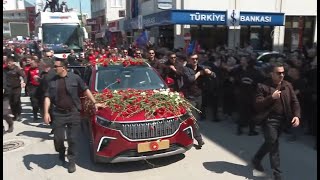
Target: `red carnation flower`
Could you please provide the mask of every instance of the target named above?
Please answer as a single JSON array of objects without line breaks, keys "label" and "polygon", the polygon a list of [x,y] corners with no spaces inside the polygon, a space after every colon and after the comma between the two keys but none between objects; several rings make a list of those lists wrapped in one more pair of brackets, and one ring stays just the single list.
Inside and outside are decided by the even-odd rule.
[{"label": "red carnation flower", "polygon": [[133,66],[137,64],[135,61],[130,61],[130,65],[134,65]]},{"label": "red carnation flower", "polygon": [[186,113],[186,109],[182,107],[180,107],[180,112],[181,114],[185,114]]},{"label": "red carnation flower", "polygon": [[110,90],[106,88],[102,90],[102,93],[106,94],[111,92],[110,91]]},{"label": "red carnation flower", "polygon": [[106,61],[104,61],[102,65],[105,67],[109,66],[108,65],[108,62]]},{"label": "red carnation flower", "polygon": [[98,63],[103,63],[104,61],[104,59],[103,58],[99,58],[98,61]]},{"label": "red carnation flower", "polygon": [[126,60],[127,61],[123,61],[123,66],[126,67],[130,64],[130,62]]}]

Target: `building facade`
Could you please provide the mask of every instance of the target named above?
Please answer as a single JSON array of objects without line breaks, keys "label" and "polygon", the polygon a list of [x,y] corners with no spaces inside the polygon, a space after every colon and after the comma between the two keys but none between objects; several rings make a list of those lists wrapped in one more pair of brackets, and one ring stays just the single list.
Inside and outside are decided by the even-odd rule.
[{"label": "building facade", "polygon": [[[19,23],[23,24],[27,24],[28,27],[23,29],[25,31],[29,31],[27,32],[22,32],[22,29],[21,32],[23,34],[29,36],[33,34],[34,33],[35,25],[35,6],[31,4],[26,1],[20,0],[8,0],[3,2],[3,33],[4,37],[10,38],[11,34],[10,29],[10,23],[14,23],[19,24]],[[22,25],[21,27],[26,27]]]},{"label": "building facade", "polygon": [[91,25],[91,38],[103,44],[109,43],[115,46],[122,43],[122,34],[120,30],[120,22],[123,22],[125,15],[126,4],[126,0],[91,0],[91,19],[88,19],[88,25]]},{"label": "building facade", "polygon": [[204,49],[214,48],[218,45],[227,45],[231,48],[238,47],[244,47],[248,42],[257,50],[274,50],[278,51],[299,49],[303,46],[310,46],[317,41],[317,15],[316,0],[310,0],[303,1],[295,0],[234,0],[173,0],[133,0],[127,2],[127,19],[125,23],[124,29],[129,36],[134,40],[139,33],[143,29],[148,32],[148,38],[157,46],[166,46],[170,48],[176,48],[185,47],[190,41],[197,40]]}]

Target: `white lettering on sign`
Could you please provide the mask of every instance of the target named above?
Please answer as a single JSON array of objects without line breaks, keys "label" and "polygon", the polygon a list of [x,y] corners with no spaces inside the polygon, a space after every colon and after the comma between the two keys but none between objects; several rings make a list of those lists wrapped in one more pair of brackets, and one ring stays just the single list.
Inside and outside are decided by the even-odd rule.
[{"label": "white lettering on sign", "polygon": [[225,20],[225,15],[216,15],[215,13],[209,14],[201,14],[197,12],[198,13],[190,14],[190,17],[193,22],[194,21],[217,21],[224,22]]},{"label": "white lettering on sign", "polygon": [[267,23],[272,21],[272,17],[270,16],[240,16],[240,21],[245,22],[263,22]]}]

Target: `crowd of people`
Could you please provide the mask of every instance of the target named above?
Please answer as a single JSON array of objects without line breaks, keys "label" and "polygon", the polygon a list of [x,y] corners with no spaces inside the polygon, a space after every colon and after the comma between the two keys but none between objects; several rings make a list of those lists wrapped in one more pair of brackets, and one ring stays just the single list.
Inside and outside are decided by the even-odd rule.
[{"label": "crowd of people", "polygon": [[[198,86],[202,96],[201,109],[201,120],[205,119],[208,112],[212,113],[215,122],[227,119],[237,118],[237,123],[236,134],[241,135],[245,126],[249,126],[249,130],[248,135],[258,135],[255,129],[254,114],[254,97],[257,84],[263,82],[268,76],[267,67],[262,68],[257,66],[256,59],[259,55],[247,48],[242,50],[238,50],[230,49],[224,46],[220,46],[214,49],[206,50],[195,53],[197,56],[197,64],[201,70],[207,67],[213,72],[215,77],[205,76],[199,79]],[[163,79],[170,78],[174,80],[172,87],[175,91],[181,91],[186,94],[193,93],[189,91],[183,68],[192,61],[192,57],[183,52],[183,49],[170,50],[163,48],[158,50],[155,48],[135,48],[133,45],[127,48],[95,47],[93,43],[88,42],[85,53],[75,53],[73,49],[66,59],[69,65],[74,66],[80,65],[85,66],[91,65],[96,59],[105,58],[144,58],[160,73]],[[286,70],[284,79],[292,83],[302,108],[302,124],[307,134],[315,135],[316,131],[315,125],[316,121],[314,113],[316,98],[316,84],[317,57],[315,48],[311,48],[304,51],[295,51],[287,54],[286,59],[280,58],[277,59],[273,58],[269,62],[281,61],[284,65]],[[25,47],[21,47],[13,45],[6,45],[3,49],[4,54],[3,63],[5,68],[8,59],[13,59],[13,62],[18,62],[24,73],[20,75],[26,79],[27,88],[26,93],[33,92],[32,87],[38,85],[38,82],[28,76],[28,72],[32,76],[41,79],[40,75],[44,72],[42,59],[54,59],[54,51],[46,51],[41,48],[38,52]],[[295,138],[295,131],[291,132],[289,127],[285,132],[293,133],[292,140]],[[29,72],[30,68],[37,69]]]},{"label": "crowd of people", "polygon": [[[235,134],[242,135],[248,126],[248,136],[254,136],[259,134],[257,130],[259,112],[256,108],[257,87],[271,78],[271,73],[277,73],[287,82],[292,84],[294,95],[300,101],[301,113],[299,121],[306,134],[316,136],[317,130],[317,106],[317,53],[315,47],[305,48],[300,51],[295,51],[287,53],[285,58],[273,58],[262,66],[257,65],[257,58],[259,54],[255,52],[250,48],[238,49],[231,49],[225,46],[219,46],[214,49],[202,50],[188,54],[181,48],[172,50],[165,48],[158,48],[150,47],[138,48],[133,45],[127,48],[121,47],[97,46],[87,41],[85,53],[76,53],[73,49],[63,62],[70,66],[91,66],[98,60],[102,58],[113,58],[118,59],[143,58],[158,72],[165,81],[170,82],[170,88],[183,93],[186,98],[197,108],[201,110],[198,120],[202,121],[209,120],[208,113],[213,115],[212,121],[217,122],[232,119],[236,123]],[[44,95],[50,78],[55,75],[57,68],[53,51],[45,50],[41,46],[37,52],[26,47],[6,44],[3,48],[3,58],[4,80],[6,87],[4,94],[9,103],[15,121],[19,121],[21,117],[21,88],[26,88],[26,96],[30,96],[33,112],[34,121],[38,121],[38,112],[43,116],[46,112],[43,108]],[[291,134],[291,140],[295,140],[298,136],[292,124],[287,124],[283,129],[286,133]],[[13,122],[7,112],[3,118],[8,121],[9,128],[7,132],[13,132]],[[200,133],[196,131],[195,139],[200,147],[204,144]],[[284,72],[274,72],[274,63],[281,63],[280,67],[284,68]],[[284,86],[276,90],[281,91]]]}]

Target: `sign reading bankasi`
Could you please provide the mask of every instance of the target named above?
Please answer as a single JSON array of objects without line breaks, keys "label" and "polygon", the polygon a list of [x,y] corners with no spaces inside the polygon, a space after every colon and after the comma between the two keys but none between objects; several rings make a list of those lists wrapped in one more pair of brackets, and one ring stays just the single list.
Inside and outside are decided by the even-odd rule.
[{"label": "sign reading bankasi", "polygon": [[279,26],[283,26],[284,24],[284,13],[271,13],[245,12],[240,12],[240,25],[268,25]]}]

